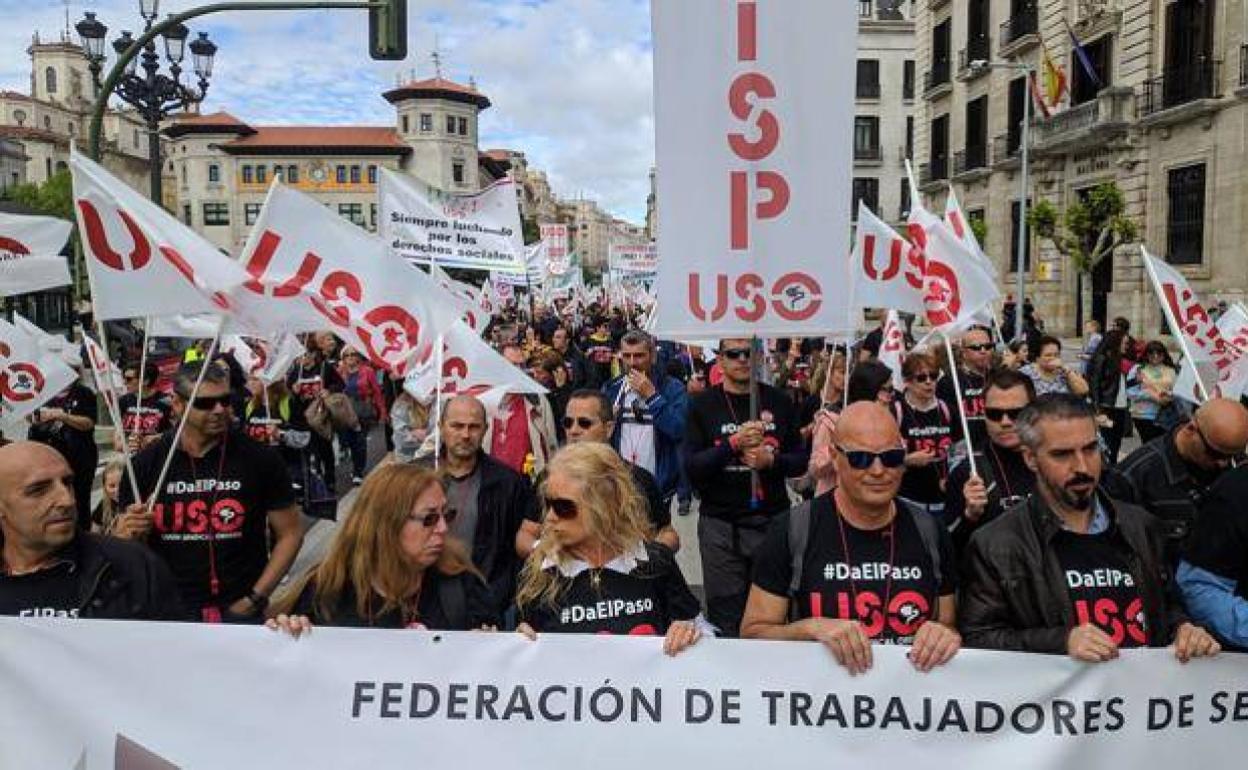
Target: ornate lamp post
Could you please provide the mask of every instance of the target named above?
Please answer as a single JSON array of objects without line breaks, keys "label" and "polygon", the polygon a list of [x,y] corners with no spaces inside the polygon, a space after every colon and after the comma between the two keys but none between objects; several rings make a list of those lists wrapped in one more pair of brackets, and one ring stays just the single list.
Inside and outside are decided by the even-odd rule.
[{"label": "ornate lamp post", "polygon": [[[161,73],[161,59],[154,38],[148,40],[139,54],[130,58],[111,93],[136,110],[145,123],[149,139],[150,196],[159,206],[161,202],[162,163],[158,133],[161,120],[171,114],[183,111],[205,99],[217,48],[203,32],[189,46],[198,87],[187,86],[180,81],[190,31],[183,23],[176,22],[166,26],[162,33],[168,74]],[[76,25],[89,65],[97,96],[102,88],[101,75],[105,58],[104,43],[108,28],[91,12],[85,12],[85,18]],[[158,16],[159,0],[139,0],[140,14],[145,24],[144,34],[152,30]],[[123,31],[111,44],[119,60],[137,43],[130,31]]]}]

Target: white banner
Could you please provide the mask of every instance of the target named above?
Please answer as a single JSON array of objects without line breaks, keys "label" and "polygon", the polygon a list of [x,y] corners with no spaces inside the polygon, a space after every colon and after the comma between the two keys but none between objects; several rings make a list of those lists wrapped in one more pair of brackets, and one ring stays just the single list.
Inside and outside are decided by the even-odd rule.
[{"label": "white banner", "polygon": [[216,335],[220,322],[220,315],[214,314],[197,314],[193,315],[174,315],[153,317],[145,320],[150,337],[178,338],[187,339],[211,339]]},{"label": "white banner", "polygon": [[28,416],[71,384],[78,377],[63,361],[60,354],[44,349],[37,338],[0,319],[0,422],[11,422]]},{"label": "white banner", "polygon": [[657,244],[651,243],[642,244],[613,241],[610,245],[609,252],[609,259],[610,269],[613,273],[651,275],[656,274],[658,263]]},{"label": "white banner", "polygon": [[828,254],[840,253],[849,235],[852,130],[858,11],[856,3],[821,0],[774,0],[728,3],[718,0],[652,2],[659,218],[663,225],[659,235],[658,332],[666,337],[782,336],[833,333],[847,326],[848,287],[842,276],[827,270]]},{"label": "white banner", "polygon": [[524,246],[515,183],[509,176],[474,194],[460,195],[443,192],[414,177],[382,168],[379,188],[380,234],[395,255],[422,264],[436,263],[442,266],[494,271],[523,272]]},{"label": "white banner", "polygon": [[836,767],[1101,770],[1105,769],[1235,768],[1248,751],[1248,659],[1230,654],[1181,666],[1167,650],[1131,650],[1109,663],[1088,665],[1059,656],[963,651],[945,668],[926,675],[915,672],[902,647],[875,647],[873,670],[851,679],[819,644],[704,640],[674,659],[663,655],[659,638],[547,635],[531,643],[518,635],[320,628],[298,641],[258,627],[2,618],[0,625],[0,732],[0,766],[8,770],[258,768],[272,770],[490,767],[617,770],[680,768]]},{"label": "white banner", "polygon": [[314,199],[280,184],[273,185],[241,258],[253,280],[236,297],[248,319],[255,319],[255,330],[268,333],[331,330],[374,363],[402,377],[415,361],[432,354],[435,336],[454,325],[459,314],[455,303],[425,272],[388,252],[383,241],[332,213]]},{"label": "white banner", "polygon": [[71,281],[67,259],[59,255],[68,240],[73,227],[72,223],[52,217],[16,214],[0,212],[0,296],[12,296],[68,285]]},{"label": "white banner", "polygon": [[569,249],[569,232],[567,224],[552,223],[540,224],[540,244],[541,248],[539,260],[544,271],[543,275],[558,276],[564,275],[570,266],[571,255]]},{"label": "white banner", "polygon": [[[547,390],[491,347],[464,322],[459,322],[445,335],[442,359],[442,395],[448,396],[461,394],[479,396],[490,389],[500,389],[504,392],[535,394],[546,394]],[[416,366],[405,379],[404,389],[419,400],[432,395],[438,387],[436,356]]]}]

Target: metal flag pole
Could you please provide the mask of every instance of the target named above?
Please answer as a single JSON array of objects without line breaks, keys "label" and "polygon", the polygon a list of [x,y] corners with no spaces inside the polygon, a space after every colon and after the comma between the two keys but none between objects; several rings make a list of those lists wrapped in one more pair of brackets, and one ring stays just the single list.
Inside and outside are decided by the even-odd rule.
[{"label": "metal flag pole", "polygon": [[942,333],[952,372],[951,377],[955,391],[955,396],[963,434],[967,449],[967,455],[971,477],[978,476],[969,424],[965,411],[961,386],[951,341],[949,335]]}]

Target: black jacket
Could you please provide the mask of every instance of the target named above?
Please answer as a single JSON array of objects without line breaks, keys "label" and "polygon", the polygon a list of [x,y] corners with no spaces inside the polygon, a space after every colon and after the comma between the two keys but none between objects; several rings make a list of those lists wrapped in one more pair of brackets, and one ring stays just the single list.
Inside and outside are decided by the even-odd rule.
[{"label": "black jacket", "polygon": [[1103,488],[1110,497],[1143,507],[1156,517],[1163,537],[1167,563],[1171,570],[1176,569],[1182,546],[1194,524],[1201,506],[1216,476],[1205,479],[1197,478],[1178,452],[1174,429],[1142,446],[1108,472],[1103,480]]},{"label": "black jacket", "polygon": [[[175,580],[167,565],[147,548],[137,543],[80,532],[60,556],[71,563],[64,579],[74,581],[78,617],[89,619],[183,621],[191,620],[178,595]],[[0,575],[0,593],[6,590],[6,578]]]},{"label": "black jacket", "polygon": [[[1068,634],[1077,623],[1061,566],[1051,542],[1061,529],[1060,521],[1038,494],[977,531],[971,538],[966,560],[966,572],[959,600],[959,628],[967,647],[1001,650],[1065,654]],[[1111,532],[1127,546],[1131,574],[1140,591],[1151,646],[1160,647],[1172,643],[1177,626],[1186,621],[1161,553],[1152,517],[1141,508],[1101,497],[1111,516]]]},{"label": "black jacket", "polygon": [[471,548],[473,562],[486,578],[497,614],[501,616],[513,601],[520,561],[515,548],[516,535],[536,504],[532,487],[527,478],[481,452],[477,456],[481,475],[478,497],[478,518]]},{"label": "black jacket", "polygon": [[1090,361],[1088,369],[1089,399],[1095,407],[1111,409],[1115,407],[1123,377],[1119,364],[1119,359],[1108,356],[1102,344]]}]

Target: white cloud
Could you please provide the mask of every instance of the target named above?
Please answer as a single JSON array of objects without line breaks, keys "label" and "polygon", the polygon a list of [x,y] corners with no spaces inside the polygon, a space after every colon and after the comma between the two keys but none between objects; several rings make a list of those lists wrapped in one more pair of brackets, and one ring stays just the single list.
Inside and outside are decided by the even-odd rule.
[{"label": "white cloud", "polygon": [[[649,168],[653,161],[653,111],[648,0],[411,0],[409,10],[409,58],[403,63],[378,63],[366,58],[366,17],[351,11],[232,13],[191,22],[192,31],[208,31],[221,48],[205,110],[227,109],[242,119],[260,124],[389,124],[395,115],[380,94],[415,67],[419,78],[433,75],[430,57],[436,35],[446,76],[462,82],[472,75],[494,104],[481,118],[482,148],[503,147],[525,151],[531,165],[547,170],[558,195],[594,198],[610,211],[636,221],[644,217]],[[27,0],[0,0],[0,51],[24,51],[34,30],[53,36],[64,26],[64,9],[51,2],[34,5]],[[72,5],[72,22],[78,21],[84,8],[97,10],[113,36],[124,26],[138,27],[136,0],[104,0]],[[0,87],[27,91],[30,62],[25,56],[7,56],[0,60]],[[162,12],[189,7],[191,2],[164,2]]]}]

